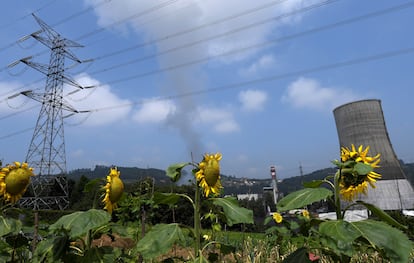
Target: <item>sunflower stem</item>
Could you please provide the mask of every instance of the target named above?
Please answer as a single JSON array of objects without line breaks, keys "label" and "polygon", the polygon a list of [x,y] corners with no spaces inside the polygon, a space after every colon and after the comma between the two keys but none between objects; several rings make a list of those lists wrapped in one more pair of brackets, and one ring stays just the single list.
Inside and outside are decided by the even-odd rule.
[{"label": "sunflower stem", "polygon": [[339,183],[341,175],[341,169],[339,169],[336,173],[334,177],[334,190],[335,206],[337,219],[339,220],[343,219],[343,217],[341,211],[340,192],[340,188]]},{"label": "sunflower stem", "polygon": [[194,248],[195,256],[197,257],[199,256],[200,244],[201,227],[200,220],[200,187],[196,184],[195,192],[194,209],[194,223],[195,239],[195,243]]}]

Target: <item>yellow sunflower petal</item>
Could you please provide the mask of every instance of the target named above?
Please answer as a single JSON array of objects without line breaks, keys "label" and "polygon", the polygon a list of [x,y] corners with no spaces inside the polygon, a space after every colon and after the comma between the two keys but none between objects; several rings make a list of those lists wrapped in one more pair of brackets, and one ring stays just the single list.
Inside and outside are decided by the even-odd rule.
[{"label": "yellow sunflower petal", "polygon": [[119,177],[120,177],[120,171],[117,170],[117,168],[111,168],[108,176],[106,176],[107,181],[104,187],[105,193],[103,197],[102,201],[104,204],[104,209],[106,210],[111,214],[116,207],[117,209],[117,203],[121,197],[123,193],[124,189],[124,185],[122,181]]},{"label": "yellow sunflower petal", "polygon": [[209,154],[205,153],[203,160],[199,164],[199,170],[195,174],[198,184],[204,191],[204,194],[207,198],[211,194],[218,195],[222,186],[220,180],[220,166],[219,162],[222,158],[222,155],[219,153],[213,154]]},{"label": "yellow sunflower petal", "polygon": [[23,163],[23,165],[19,162],[14,162],[14,165],[9,165],[6,167],[1,169],[0,176],[0,193],[7,202],[16,203],[23,195],[26,191],[30,183],[30,177],[34,175],[33,173],[33,169],[29,167],[27,163]]}]

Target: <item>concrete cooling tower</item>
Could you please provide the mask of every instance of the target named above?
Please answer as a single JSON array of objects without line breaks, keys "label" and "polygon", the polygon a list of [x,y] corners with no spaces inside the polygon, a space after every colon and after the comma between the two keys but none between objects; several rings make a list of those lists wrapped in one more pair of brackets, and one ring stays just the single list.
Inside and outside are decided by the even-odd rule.
[{"label": "concrete cooling tower", "polygon": [[405,175],[394,151],[387,131],[380,100],[363,100],[346,104],[338,107],[333,111],[335,119],[339,140],[340,147],[350,147],[353,143],[357,148],[359,145],[370,146],[369,155],[374,157],[378,152],[381,155],[379,164],[381,167],[374,170],[382,175],[381,179],[377,181],[376,188],[368,187],[368,195],[360,195],[358,199],[375,205],[384,210],[391,210],[414,209],[414,192],[412,187]]}]

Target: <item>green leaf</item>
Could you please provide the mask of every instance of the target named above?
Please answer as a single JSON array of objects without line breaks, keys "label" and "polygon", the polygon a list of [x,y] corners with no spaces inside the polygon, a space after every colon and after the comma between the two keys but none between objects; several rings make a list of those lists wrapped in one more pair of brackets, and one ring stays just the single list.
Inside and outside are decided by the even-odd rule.
[{"label": "green leaf", "polygon": [[61,262],[61,258],[66,254],[69,244],[68,236],[64,235],[62,236],[58,236],[49,239],[45,239],[38,243],[35,251],[33,261],[36,262]]},{"label": "green leaf", "polygon": [[13,250],[14,250],[9,244],[4,241],[5,240],[0,239],[0,262],[11,262],[11,255],[13,254]]},{"label": "green leaf", "polygon": [[328,236],[333,237],[337,240],[341,240],[341,241],[349,243],[352,242],[361,235],[357,229],[349,222],[342,220],[336,220],[332,221],[327,221],[320,224],[319,229],[320,233]]},{"label": "green leaf", "polygon": [[37,263],[38,262],[53,262],[53,255],[54,239],[45,239],[38,243],[34,254],[33,261],[33,262]]},{"label": "green leaf", "polygon": [[181,196],[179,194],[173,193],[163,193],[156,192],[154,195],[153,200],[155,204],[163,204],[172,205],[177,203]]},{"label": "green leaf", "polygon": [[358,203],[363,205],[372,212],[372,213],[383,221],[386,222],[391,225],[402,229],[408,229],[408,227],[404,225],[401,224],[393,218],[388,214],[381,209],[372,204],[366,203],[362,201],[355,201]]},{"label": "green leaf", "polygon": [[151,259],[156,257],[165,253],[178,241],[185,241],[184,235],[181,229],[178,224],[174,223],[172,224],[158,224],[153,227],[137,244],[136,248],[141,254],[145,259]]},{"label": "green leaf", "polygon": [[280,212],[286,211],[294,209],[302,208],[315,202],[326,199],[333,195],[332,191],[325,188],[306,188],[289,194],[280,200],[277,205],[277,210]]},{"label": "green leaf", "polygon": [[332,163],[338,167],[341,167],[342,163],[341,161],[337,160],[332,160],[331,163]]},{"label": "green leaf", "polygon": [[89,230],[95,229],[104,225],[108,223],[111,218],[110,214],[105,211],[95,209],[91,209],[87,211],[81,211],[75,212],[71,214],[63,216],[56,222],[49,227],[49,231],[59,231],[60,229],[64,229],[68,231],[68,234],[72,240],[73,239],[84,236]]},{"label": "green leaf", "polygon": [[85,184],[83,192],[91,192],[96,189],[97,184],[101,182],[102,182],[102,178],[97,178],[95,179],[94,179],[90,181]]},{"label": "green leaf", "polygon": [[267,216],[269,217],[266,217],[263,224],[266,225],[272,221],[273,221],[273,220],[272,216]]},{"label": "green leaf", "polygon": [[180,179],[181,175],[181,172],[184,167],[190,164],[191,163],[185,162],[187,163],[180,163],[174,164],[169,166],[166,171],[166,175],[174,182],[176,182]]},{"label": "green leaf", "polygon": [[253,215],[253,211],[239,206],[239,205],[236,198],[232,197],[228,197],[224,198],[213,198],[209,199],[212,200],[214,204],[222,207],[227,220],[227,223],[230,227],[234,224],[243,223],[254,224]]},{"label": "green leaf", "polygon": [[412,252],[413,244],[404,233],[397,229],[383,222],[368,219],[363,221],[353,222],[352,224],[371,245],[378,250],[384,252],[386,257],[393,263],[399,263],[408,262],[410,253]]},{"label": "green leaf", "polygon": [[114,252],[112,247],[107,247],[103,246],[105,247],[93,247],[87,250],[82,257],[81,257],[75,262],[84,263],[89,263],[93,262],[108,263],[116,262],[116,258],[115,252]]},{"label": "green leaf", "polygon": [[358,174],[359,175],[365,175],[373,171],[373,167],[369,165],[364,163],[359,162],[357,163],[356,163],[354,167],[354,172],[355,170]]},{"label": "green leaf", "polygon": [[199,257],[195,258],[193,262],[194,263],[209,263],[209,260],[206,258],[201,254],[200,253]]},{"label": "green leaf", "polygon": [[361,233],[350,223],[346,221],[340,220],[336,220],[334,221],[328,221],[321,223],[319,227],[319,231],[321,234],[327,236],[323,240],[324,245],[336,252],[338,254],[344,254],[348,256],[352,257],[354,251],[353,248],[353,243],[357,238],[361,236]]},{"label": "green leaf", "polygon": [[21,221],[11,218],[5,218],[2,216],[0,216],[0,237],[3,236],[4,236],[10,233],[17,233],[21,230],[22,226],[22,225]]},{"label": "green leaf", "polygon": [[291,230],[295,230],[300,228],[300,224],[299,226],[298,222],[291,220],[293,221],[289,221],[289,223],[288,221],[289,227]]},{"label": "green leaf", "polygon": [[221,243],[220,244],[220,252],[224,255],[230,254],[231,253],[235,253],[236,251],[236,247],[232,245]]},{"label": "green leaf", "polygon": [[323,180],[313,180],[309,182],[303,182],[303,186],[306,188],[317,188],[321,186],[325,181]]},{"label": "green leaf", "polygon": [[310,261],[308,253],[306,248],[304,247],[298,249],[292,253],[287,257],[283,260],[283,263],[312,263],[312,261]]}]

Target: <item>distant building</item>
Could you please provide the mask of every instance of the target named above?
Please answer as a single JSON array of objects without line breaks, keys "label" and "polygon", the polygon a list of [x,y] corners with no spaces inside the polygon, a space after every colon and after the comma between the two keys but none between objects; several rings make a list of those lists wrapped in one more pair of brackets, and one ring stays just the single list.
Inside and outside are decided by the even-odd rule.
[{"label": "distant building", "polygon": [[258,200],[260,196],[258,195],[260,194],[255,193],[257,194],[237,194],[237,199],[240,200]]}]

